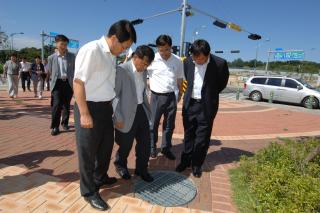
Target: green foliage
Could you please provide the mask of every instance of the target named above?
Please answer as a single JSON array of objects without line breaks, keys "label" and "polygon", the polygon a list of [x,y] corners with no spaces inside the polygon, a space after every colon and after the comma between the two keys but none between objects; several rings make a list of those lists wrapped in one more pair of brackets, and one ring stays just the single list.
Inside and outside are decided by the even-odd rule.
[{"label": "green foliage", "polygon": [[[268,70],[275,71],[287,71],[292,72],[311,73],[319,73],[320,71],[320,63],[313,62],[309,61],[276,61],[274,62],[270,62],[268,66]],[[253,69],[255,60],[245,61],[241,60],[243,59],[238,58],[233,61],[228,63],[229,67],[232,68],[244,68]],[[266,63],[261,61],[257,61],[256,65],[257,69],[261,69],[264,70],[266,65]]]},{"label": "green foliage", "polygon": [[0,74],[3,74],[3,64],[0,63]]},{"label": "green foliage", "polygon": [[[320,212],[320,156],[316,157],[313,162],[305,163],[304,160],[308,154],[317,146],[320,145],[320,140],[312,140],[301,142],[297,142],[288,140],[283,144],[273,143],[268,147],[257,152],[255,156],[251,157],[242,157],[240,161],[240,166],[237,171],[233,171],[231,179],[235,190],[235,199],[238,204],[240,211],[245,212],[251,211],[258,212]],[[246,189],[249,197],[254,202],[246,202],[252,205],[243,206],[237,197],[242,193],[237,192],[241,186]]]}]

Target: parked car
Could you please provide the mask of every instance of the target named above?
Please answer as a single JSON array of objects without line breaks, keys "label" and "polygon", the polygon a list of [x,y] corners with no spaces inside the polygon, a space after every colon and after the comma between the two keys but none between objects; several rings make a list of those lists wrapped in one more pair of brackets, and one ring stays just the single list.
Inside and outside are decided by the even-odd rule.
[{"label": "parked car", "polygon": [[311,105],[313,109],[319,108],[320,92],[310,85],[304,81],[300,79],[296,79],[288,77],[280,76],[281,77],[273,76],[253,76],[248,79],[244,85],[243,95],[248,97],[254,101],[260,101],[264,99],[270,99],[271,96],[273,101],[285,102],[289,103],[300,104],[305,107],[307,107]]}]

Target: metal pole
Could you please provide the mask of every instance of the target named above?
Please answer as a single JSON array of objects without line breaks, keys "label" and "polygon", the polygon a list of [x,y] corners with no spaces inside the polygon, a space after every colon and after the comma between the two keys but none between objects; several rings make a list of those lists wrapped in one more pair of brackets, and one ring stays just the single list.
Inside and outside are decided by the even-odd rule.
[{"label": "metal pole", "polygon": [[44,38],[45,34],[44,31],[42,31],[41,36],[41,55],[42,63],[44,60]]},{"label": "metal pole", "polygon": [[266,65],[265,69],[267,73],[268,71],[269,61],[270,59],[271,49],[269,49],[268,54],[268,56]]},{"label": "metal pole", "polygon": [[180,57],[183,57],[184,55],[184,45],[185,33],[186,17],[187,1],[188,0],[183,0],[182,10],[181,19],[181,26],[180,43]]},{"label": "metal pole", "polygon": [[258,53],[259,45],[257,45],[256,50],[256,55],[254,65],[254,73],[256,71],[256,67],[257,63]]},{"label": "metal pole", "polygon": [[12,54],[13,50],[13,36],[15,35],[11,35],[11,51],[10,51]]}]

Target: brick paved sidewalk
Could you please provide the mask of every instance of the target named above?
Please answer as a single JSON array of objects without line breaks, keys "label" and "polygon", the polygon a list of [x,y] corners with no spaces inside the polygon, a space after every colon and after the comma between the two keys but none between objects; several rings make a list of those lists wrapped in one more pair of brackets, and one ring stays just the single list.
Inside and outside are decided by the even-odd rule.
[{"label": "brick paved sidewalk", "polygon": [[[77,154],[75,145],[74,128],[55,137],[51,137],[49,128],[50,120],[50,113],[48,93],[45,93],[45,100],[39,100],[32,98],[30,93],[24,93],[20,100],[9,100],[4,92],[0,92],[0,212],[8,212],[13,211],[17,213],[24,212],[95,212],[84,202],[79,193],[79,184]],[[236,208],[232,202],[229,178],[227,172],[229,168],[235,167],[241,155],[251,155],[257,150],[269,144],[270,140],[243,140],[246,138],[239,138],[239,140],[212,140],[204,168],[203,176],[199,179],[194,179],[189,170],[183,173],[194,181],[198,189],[198,193],[195,199],[187,205],[180,208],[167,208],[151,205],[133,196],[133,181],[119,180],[115,186],[102,189],[103,198],[112,206],[111,212],[208,212],[227,213],[236,212]],[[276,110],[258,107],[248,104],[243,105],[239,102],[222,101],[221,110],[218,115],[213,136],[241,136],[251,129],[258,132],[266,129],[274,134],[278,134],[279,127],[276,125],[272,126],[267,117],[259,117],[267,124],[259,127],[263,122],[259,123],[258,121],[250,126],[250,115],[254,114],[256,120],[262,112],[271,112],[280,113]],[[312,117],[308,114],[285,112],[290,114],[292,118],[296,118],[293,124],[286,120],[286,125],[299,126],[295,129],[301,132],[310,131],[320,131],[320,122],[319,117]],[[159,158],[150,160],[150,170],[173,170],[179,161],[170,161],[160,156]],[[173,152],[178,156],[182,149],[182,141],[177,137],[173,142]],[[134,152],[130,153],[128,165],[132,174],[134,167]],[[232,121],[232,116],[246,118],[248,125],[243,126],[239,120]],[[272,117],[274,124],[285,117],[277,114]],[[109,175],[118,177],[112,163],[111,165]],[[317,126],[309,126],[304,122],[309,119],[313,119]],[[180,135],[181,121],[177,115],[178,130],[174,133]],[[118,150],[116,144],[113,151]],[[115,157],[113,152],[112,162]]]}]

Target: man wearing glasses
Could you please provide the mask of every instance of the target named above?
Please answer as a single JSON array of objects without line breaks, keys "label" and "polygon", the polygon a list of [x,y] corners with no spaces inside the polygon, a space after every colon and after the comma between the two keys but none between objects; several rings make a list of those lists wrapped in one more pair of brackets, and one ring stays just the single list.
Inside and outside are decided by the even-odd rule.
[{"label": "man wearing glasses", "polygon": [[80,191],[85,200],[90,203],[92,207],[101,210],[106,210],[110,208],[106,202],[99,196],[99,188],[106,184],[112,184],[116,182],[116,178],[110,178],[107,174],[114,142],[113,108],[111,103],[115,96],[116,57],[130,47],[136,40],[136,33],[132,24],[126,20],[120,20],[111,26],[107,35],[102,37],[98,40],[93,41],[86,44],[80,49],[75,61],[74,88],[74,94],[76,101],[74,108],[77,148],[79,161],[80,183]]},{"label": "man wearing glasses", "polygon": [[177,108],[177,100],[175,92],[179,90],[178,98],[178,102],[181,98],[181,92],[179,91],[183,78],[183,66],[180,58],[172,53],[172,38],[168,35],[161,35],[156,39],[156,43],[158,51],[155,55],[155,58],[152,64],[148,68],[150,90],[151,90],[151,140],[151,158],[157,158],[157,151],[158,129],[160,120],[163,114],[163,129],[161,149],[161,153],[170,160],[175,160],[175,155],[171,152],[172,142],[172,136],[175,126],[175,120]]}]

